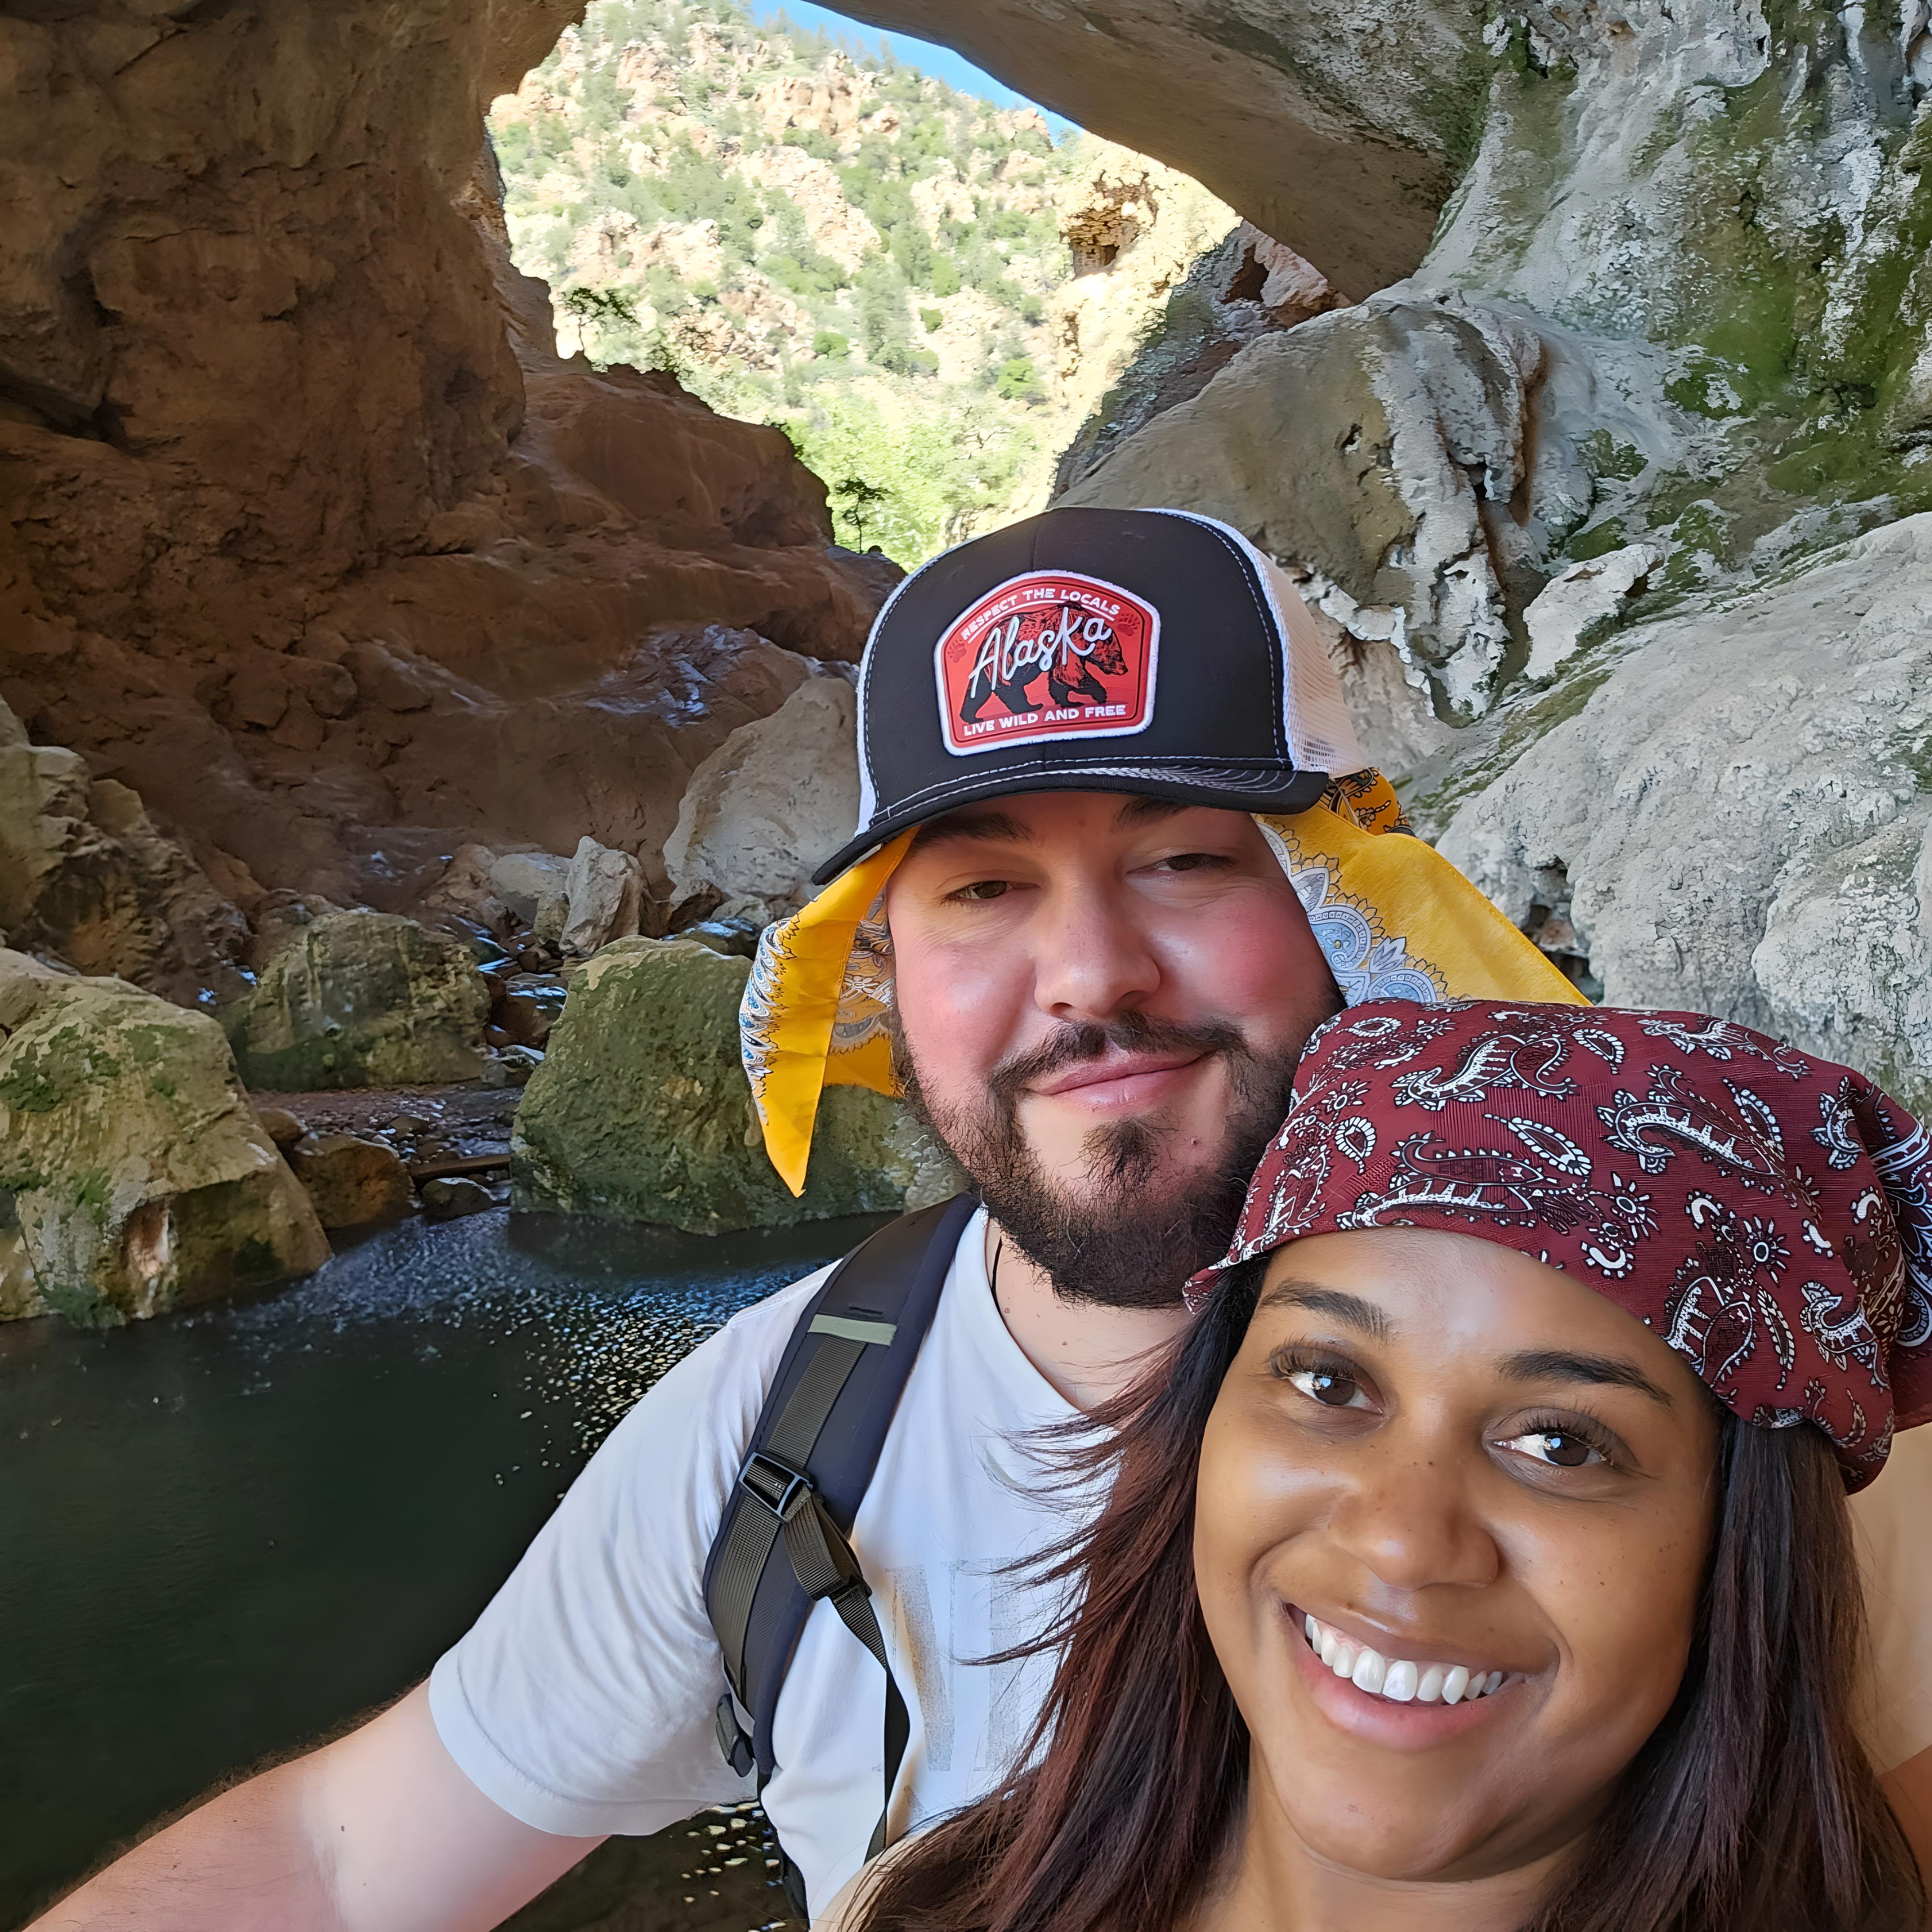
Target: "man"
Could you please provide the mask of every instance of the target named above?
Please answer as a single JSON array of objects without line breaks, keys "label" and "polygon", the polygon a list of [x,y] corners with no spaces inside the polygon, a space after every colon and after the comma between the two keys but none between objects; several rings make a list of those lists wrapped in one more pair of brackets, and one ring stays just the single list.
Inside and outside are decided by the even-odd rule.
[{"label": "man", "polygon": [[[1221,1250],[1307,1034],[1346,999],[1574,998],[1566,982],[1443,861],[1401,832],[1369,830],[1396,814],[1379,780],[1330,787],[1364,766],[1318,638],[1292,586],[1232,530],[1172,512],[1057,511],[948,552],[903,584],[877,623],[860,674],[861,824],[811,908],[768,936],[745,1003],[746,1057],[774,1163],[799,1186],[823,1086],[904,1084],[981,1191],[852,1530],[912,1726],[890,1813],[895,1831],[974,1797],[995,1779],[1036,1709],[1042,1677],[1028,1664],[974,1665],[1042,1629],[1049,1609],[1004,1568],[1067,1527],[1023,1438],[1117,1394],[1184,1321],[1178,1285]],[[748,1310],[663,1379],[612,1435],[480,1622],[417,1690],[349,1737],[214,1799],[86,1886],[41,1922],[45,1928],[481,1928],[494,1924],[613,1832],[645,1833],[752,1788],[721,1759],[713,1730],[724,1667],[705,1610],[705,1564],[784,1346],[821,1276]],[[820,1908],[863,1859],[880,1806],[884,1674],[826,1603],[808,1618],[776,1707],[766,1810]]]}]

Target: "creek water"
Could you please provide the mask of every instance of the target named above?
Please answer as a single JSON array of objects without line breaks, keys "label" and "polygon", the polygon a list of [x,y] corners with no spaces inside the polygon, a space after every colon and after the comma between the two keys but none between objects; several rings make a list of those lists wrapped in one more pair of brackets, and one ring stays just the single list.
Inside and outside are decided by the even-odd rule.
[{"label": "creek water", "polygon": [[[0,1327],[0,1925],[14,1926],[119,1840],[236,1771],[314,1740],[418,1680],[486,1600],[602,1438],[666,1368],[742,1306],[845,1250],[878,1221],[830,1222],[718,1238],[494,1211],[442,1227],[411,1221],[368,1238],[286,1292],[94,1334],[47,1319]],[[516,1923],[555,1932],[596,1924],[609,1932],[742,1932],[782,1916],[780,1894],[767,1889],[758,1819],[718,1816],[646,1840],[615,1844]]]}]

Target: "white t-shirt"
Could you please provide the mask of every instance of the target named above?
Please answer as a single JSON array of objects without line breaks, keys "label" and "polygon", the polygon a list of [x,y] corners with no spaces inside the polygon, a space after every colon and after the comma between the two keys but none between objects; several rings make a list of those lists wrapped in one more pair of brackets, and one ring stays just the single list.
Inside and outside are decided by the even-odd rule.
[{"label": "white t-shirt", "polygon": [[[724,1672],[702,1597],[705,1562],[772,1379],[800,1313],[824,1278],[824,1270],[744,1311],[667,1374],[611,1433],[476,1625],[435,1666],[429,1696],[440,1737],[460,1767],[495,1803],[532,1826],[559,1834],[646,1834],[752,1790],[722,1761],[713,1726]],[[1043,1628],[1052,1606],[1004,1569],[1072,1528],[1077,1511],[1048,1482],[1024,1438],[1074,1413],[1028,1361],[1004,1325],[986,1278],[983,1211],[968,1222],[852,1532],[911,1722],[892,1815],[896,1832],[983,1796],[1005,1770],[1037,1712],[1051,1669],[1046,1659],[988,1666],[973,1663]],[[819,1910],[861,1865],[882,1800],[884,1676],[827,1603],[812,1610],[776,1708],[766,1810]]]},{"label": "white t-shirt", "polygon": [[[724,1673],[701,1592],[705,1562],[770,1382],[800,1313],[825,1277],[823,1270],[745,1311],[670,1371],[612,1432],[475,1627],[436,1666],[430,1705],[442,1741],[465,1774],[500,1806],[535,1828],[568,1836],[651,1833],[712,1804],[752,1795],[720,1758],[713,1724]],[[988,1667],[971,1662],[1044,1628],[1052,1610],[1001,1569],[1074,1527],[1073,1507],[1052,1493],[1024,1438],[1072,1415],[1005,1329],[988,1284],[982,1213],[968,1222],[853,1532],[912,1724],[892,1811],[896,1834],[982,1796],[1004,1772],[1037,1711],[1049,1671],[1044,1660]],[[829,1604],[812,1611],[777,1708],[767,1809],[819,1912],[861,1865],[882,1797],[884,1676]],[[1882,1688],[1868,1733],[1882,1769],[1932,1745],[1932,1580],[1924,1526],[1932,1487],[1932,1427],[1903,1436],[1880,1481],[1852,1502]]]}]

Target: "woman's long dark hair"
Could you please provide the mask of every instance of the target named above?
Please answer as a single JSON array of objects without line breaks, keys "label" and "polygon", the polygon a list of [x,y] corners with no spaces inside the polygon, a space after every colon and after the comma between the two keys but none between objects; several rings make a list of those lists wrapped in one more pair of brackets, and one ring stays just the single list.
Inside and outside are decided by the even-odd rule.
[{"label": "woman's long dark hair", "polygon": [[[1145,1390],[1093,1419],[1100,1429],[1070,1460],[1114,1474],[1109,1501],[1092,1528],[1050,1554],[1043,1574],[1076,1586],[1076,1608],[1032,1648],[1062,1652],[1023,1770],[995,1793],[935,1827],[889,1866],[860,1913],[862,1932],[1171,1932],[1197,1904],[1240,1824],[1248,1769],[1249,1736],[1210,1644],[1198,1606],[1193,1565],[1194,1495],[1204,1427],[1253,1310],[1264,1262],[1231,1273]],[[1686,1676],[1672,1708],[1621,1780],[1615,1798],[1526,1932],[1912,1932],[1923,1922],[1924,1888],[1852,1726],[1851,1710],[1864,1642],[1863,1604],[1838,1469],[1828,1442],[1816,1430],[1756,1428],[1722,1411],[1714,1535]]]}]

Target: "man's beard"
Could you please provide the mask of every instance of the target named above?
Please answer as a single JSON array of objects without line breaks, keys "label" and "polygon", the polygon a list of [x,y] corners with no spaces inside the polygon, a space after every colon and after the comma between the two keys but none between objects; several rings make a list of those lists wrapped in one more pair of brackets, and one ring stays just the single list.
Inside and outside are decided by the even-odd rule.
[{"label": "man's beard", "polygon": [[[1162,1308],[1175,1304],[1189,1276],[1222,1255],[1233,1232],[1254,1167],[1286,1112],[1300,1048],[1257,1054],[1232,1023],[1217,1021],[1189,1028],[1128,1011],[1107,1024],[1067,1024],[1040,1048],[1004,1063],[988,1077],[984,1108],[935,1108],[920,1085],[916,1060],[895,1023],[892,1040],[895,1066],[908,1102],[973,1180],[1000,1231],[1046,1275],[1061,1299],[1120,1308]],[[1140,1053],[1190,1052],[1222,1058],[1232,1090],[1222,1150],[1205,1169],[1193,1166],[1161,1179],[1162,1159],[1174,1130],[1156,1121],[1136,1118],[1094,1128],[1084,1142],[1089,1177],[1076,1196],[1047,1174],[1026,1142],[1018,1118],[1018,1103],[1028,1086],[1066,1066],[1099,1057],[1110,1046]]]}]

